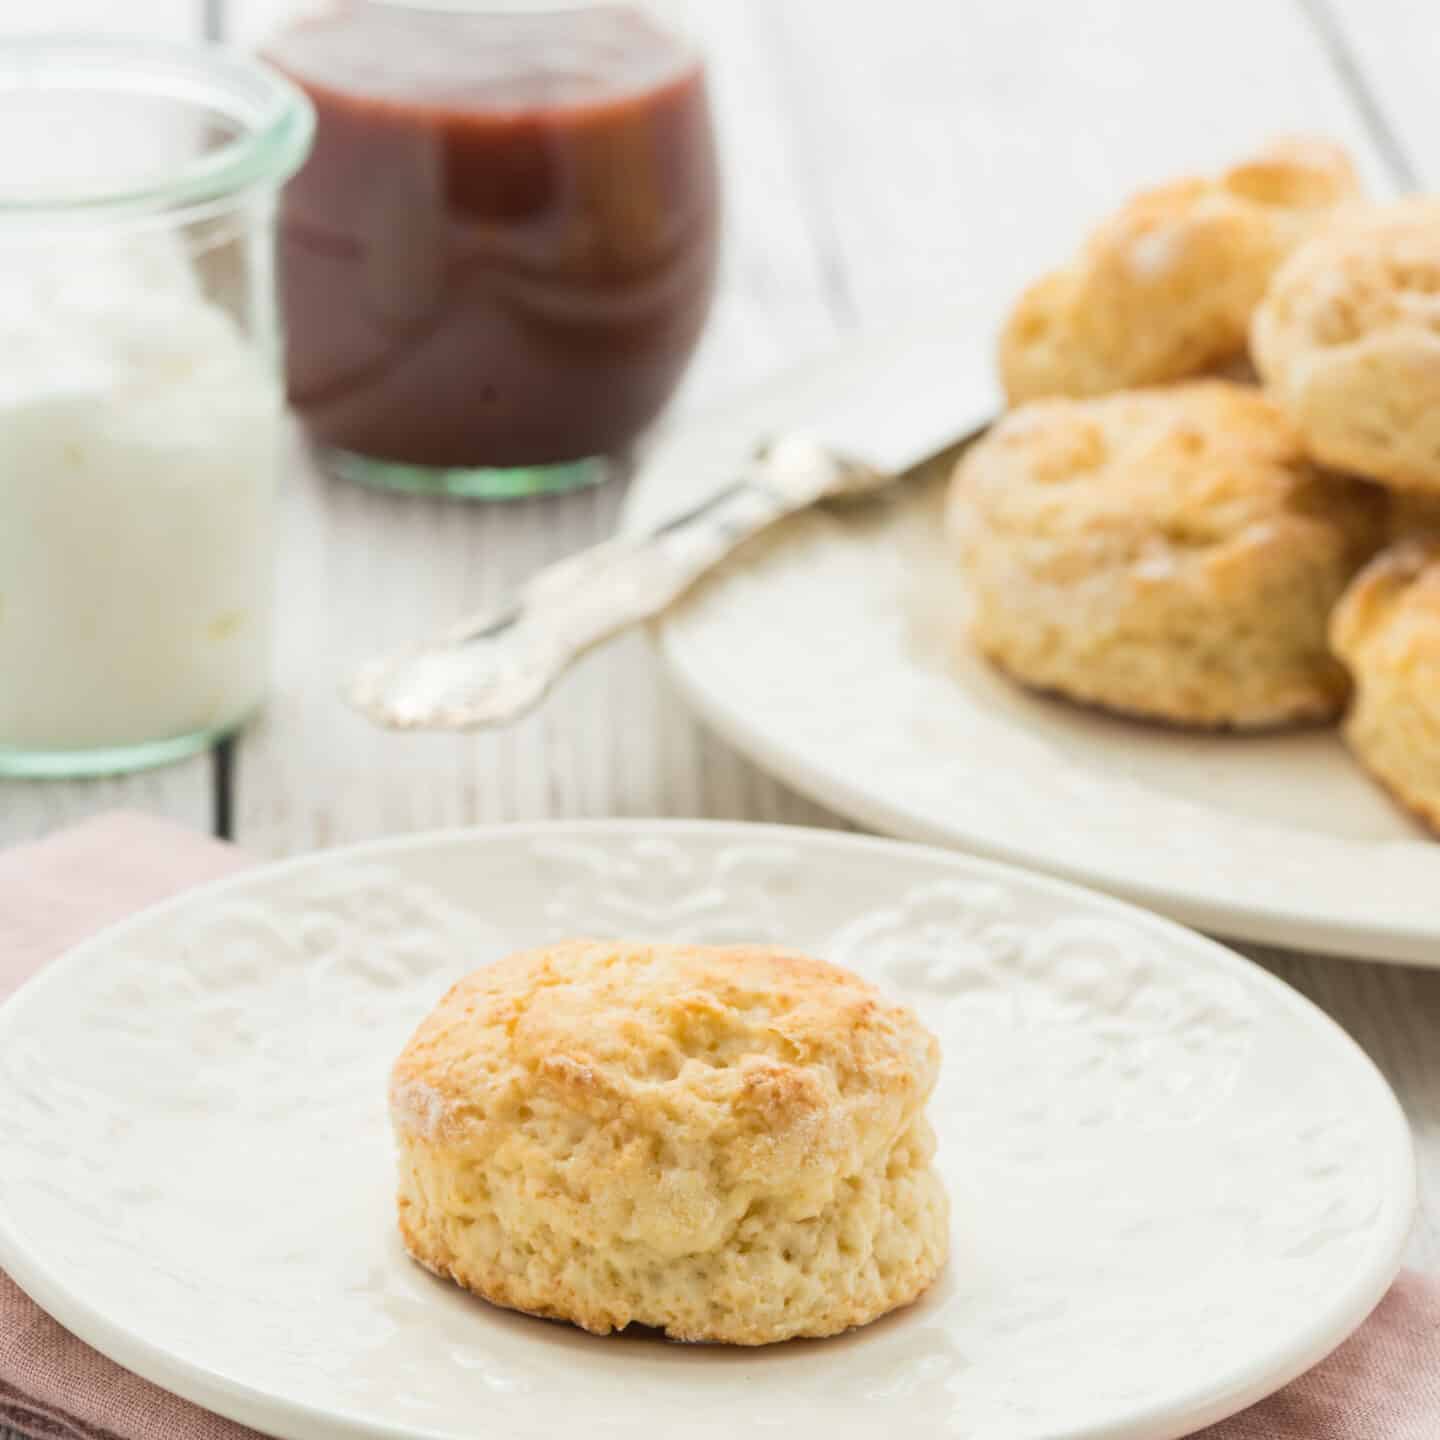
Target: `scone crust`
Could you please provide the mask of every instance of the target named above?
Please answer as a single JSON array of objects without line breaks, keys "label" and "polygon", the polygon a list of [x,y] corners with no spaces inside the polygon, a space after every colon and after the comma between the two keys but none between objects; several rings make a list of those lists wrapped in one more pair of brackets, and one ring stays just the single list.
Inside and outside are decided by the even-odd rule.
[{"label": "scone crust", "polygon": [[1354,698],[1344,727],[1347,743],[1359,762],[1399,803],[1433,831],[1440,835],[1440,538],[1405,541],[1382,552],[1356,577],[1337,608],[1332,621],[1332,644],[1354,677]]},{"label": "scone crust", "polygon": [[948,1251],[948,1209],[924,1107],[938,1077],[939,1045],[913,1015],[849,972],[792,952],[766,947],[697,947],[577,941],[519,954],[475,972],[455,986],[419,1028],[392,1071],[391,1109],[400,1155],[400,1229],[413,1257],[495,1303],[606,1333],[633,1323],[662,1329],[674,1339],[751,1344],[841,1332],[918,1298],[940,1272]]},{"label": "scone crust", "polygon": [[1383,540],[1385,497],[1373,488],[1310,465],[1283,413],[1255,389],[1221,381],[1197,381],[1085,401],[1047,400],[1014,410],[961,460],[952,483],[947,520],[973,600],[972,637],[981,652],[1020,682],[1087,704],[1147,719],[1206,728],[1265,728],[1333,718],[1347,698],[1347,678],[1326,645],[1328,615],[1350,577]]},{"label": "scone crust", "polygon": [[1440,492],[1428,493],[1423,491],[1391,489],[1388,493],[1388,514],[1387,539],[1396,543],[1414,539],[1440,538]]},{"label": "scone crust", "polygon": [[1252,355],[1264,381],[1297,424],[1311,453],[1322,463],[1360,473],[1399,489],[1440,494],[1440,199],[1416,197],[1349,218],[1305,244],[1281,267],[1252,324]]},{"label": "scone crust", "polygon": [[1212,373],[1243,359],[1251,316],[1282,259],[1361,193],[1353,168],[1343,149],[1321,139],[1297,137],[1280,140],[1216,176],[1181,180],[1141,192],[1093,230],[1072,262],[1044,276],[1025,291],[1002,330],[999,358],[1003,385],[1012,404],[1049,396],[1084,397]]}]

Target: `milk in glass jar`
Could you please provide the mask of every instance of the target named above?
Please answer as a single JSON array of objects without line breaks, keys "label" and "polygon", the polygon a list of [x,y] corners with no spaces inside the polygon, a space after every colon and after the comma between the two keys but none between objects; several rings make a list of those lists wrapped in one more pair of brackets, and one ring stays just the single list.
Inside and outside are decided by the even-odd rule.
[{"label": "milk in glass jar", "polygon": [[0,184],[0,775],[80,775],[135,769],[192,753],[243,723],[266,691],[271,604],[274,494],[283,412],[273,273],[276,192],[309,148],[312,119],[306,100],[276,73],[221,52],[124,42],[11,41],[0,55],[0,122],[8,156]]}]

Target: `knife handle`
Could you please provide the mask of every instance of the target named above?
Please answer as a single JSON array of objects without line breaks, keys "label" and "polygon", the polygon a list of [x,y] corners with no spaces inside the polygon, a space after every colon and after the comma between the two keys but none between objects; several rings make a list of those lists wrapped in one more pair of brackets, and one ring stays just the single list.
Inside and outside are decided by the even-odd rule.
[{"label": "knife handle", "polygon": [[376,722],[391,729],[467,730],[506,723],[533,708],[574,661],[594,646],[637,623],[657,615],[745,541],[783,517],[831,495],[873,489],[885,479],[862,465],[843,459],[808,437],[791,436],[767,448],[733,481],[697,505],[640,535],[615,537],[544,568],[525,583],[514,603],[459,622],[436,644],[413,656],[375,660],[358,672],[347,694],[351,703]]}]

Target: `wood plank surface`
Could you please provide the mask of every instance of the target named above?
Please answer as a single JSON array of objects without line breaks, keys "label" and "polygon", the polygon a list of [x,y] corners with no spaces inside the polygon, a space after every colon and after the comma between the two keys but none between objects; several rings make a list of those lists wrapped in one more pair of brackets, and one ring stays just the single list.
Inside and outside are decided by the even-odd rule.
[{"label": "wood plank surface", "polygon": [[23,35],[91,34],[129,35],[176,40],[200,39],[203,34],[203,13],[199,0],[130,0],[118,5],[115,0],[46,0],[42,3],[9,3],[0,9],[0,39]]},{"label": "wood plank surface", "polygon": [[1356,108],[1402,189],[1434,189],[1440,186],[1440,139],[1437,135],[1435,74],[1436,14],[1433,6],[1406,0],[1301,0]]}]

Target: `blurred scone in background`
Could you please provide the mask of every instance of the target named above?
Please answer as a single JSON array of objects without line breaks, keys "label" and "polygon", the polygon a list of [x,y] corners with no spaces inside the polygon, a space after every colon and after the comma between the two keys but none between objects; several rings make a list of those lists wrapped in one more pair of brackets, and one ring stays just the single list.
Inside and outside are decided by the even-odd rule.
[{"label": "blurred scone in background", "polygon": [[961,459],[952,483],[947,520],[973,601],[971,637],[982,653],[1017,680],[1090,705],[1187,726],[1255,728],[1335,718],[1347,697],[1346,676],[1325,641],[1329,613],[1348,580],[1384,537],[1385,506],[1378,490],[1314,467],[1284,413],[1255,388],[1212,379],[1085,400],[1047,399],[1014,409]]}]

